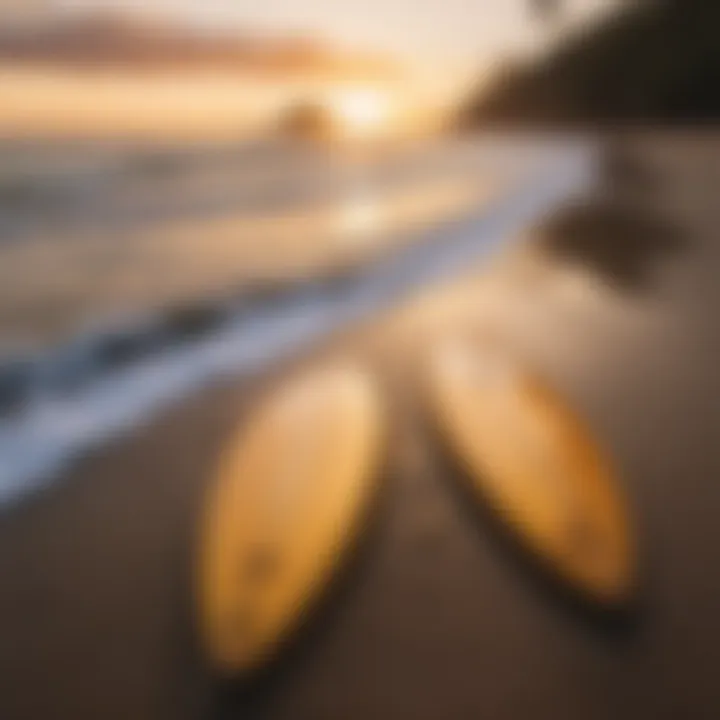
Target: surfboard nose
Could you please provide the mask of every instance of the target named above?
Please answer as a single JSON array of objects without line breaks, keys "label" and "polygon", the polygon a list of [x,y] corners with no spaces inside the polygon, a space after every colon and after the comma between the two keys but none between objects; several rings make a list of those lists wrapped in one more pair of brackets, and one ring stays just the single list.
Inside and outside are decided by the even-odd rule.
[{"label": "surfboard nose", "polygon": [[629,602],[635,588],[633,553],[630,548],[630,542],[625,521],[610,517],[592,522],[593,510],[576,514],[568,520],[565,527],[567,551],[566,561],[570,570],[577,579],[578,583],[584,585],[586,593],[592,595],[605,604],[612,605],[621,605]]}]

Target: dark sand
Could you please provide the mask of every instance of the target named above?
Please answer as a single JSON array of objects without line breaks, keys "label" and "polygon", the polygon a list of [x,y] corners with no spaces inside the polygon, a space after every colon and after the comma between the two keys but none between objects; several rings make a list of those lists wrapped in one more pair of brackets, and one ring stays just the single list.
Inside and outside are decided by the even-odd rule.
[{"label": "dark sand", "polygon": [[[193,637],[191,593],[193,538],[202,494],[224,438],[289,367],[208,392],[82,463],[74,474],[0,517],[0,715],[1,720],[79,719],[286,718],[294,720],[569,719],[720,718],[720,574],[717,555],[720,542],[720,327],[715,316],[720,303],[720,177],[720,139],[660,136],[632,142],[632,155],[641,159],[647,177],[621,168],[608,190],[622,205],[664,227],[662,242],[647,242],[647,223],[629,229],[609,222],[603,239],[566,222],[578,239],[571,253],[564,239],[534,237],[493,264],[445,288],[435,289],[390,316],[335,340],[306,360],[314,364],[347,354],[375,367],[386,386],[393,431],[381,503],[356,559],[322,613],[285,660],[252,689],[219,687],[204,671]],[[642,553],[643,594],[635,615],[620,627],[574,611],[541,583],[462,502],[421,408],[418,378],[423,356],[439,333],[474,328],[507,342],[560,389],[586,417],[615,458],[633,506]]]}]

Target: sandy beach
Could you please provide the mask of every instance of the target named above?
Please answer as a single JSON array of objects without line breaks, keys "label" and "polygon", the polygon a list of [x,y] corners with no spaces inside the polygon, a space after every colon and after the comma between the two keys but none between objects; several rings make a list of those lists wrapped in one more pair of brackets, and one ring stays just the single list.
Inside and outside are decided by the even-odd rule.
[{"label": "sandy beach", "polygon": [[[245,718],[312,720],[479,718],[505,719],[712,718],[720,714],[720,615],[720,576],[715,571],[715,548],[719,540],[720,400],[720,336],[715,312],[720,300],[719,188],[720,136],[657,132],[624,137],[620,163],[611,155],[603,188],[492,258],[453,281],[426,289],[390,312],[339,334],[299,358],[200,393],[88,458],[48,489],[0,511],[0,716],[3,720]],[[204,670],[193,626],[192,574],[199,506],[226,437],[251,416],[258,400],[294,373],[343,357],[371,367],[385,390],[392,433],[379,509],[343,582],[285,660],[253,687],[220,687]],[[423,360],[436,342],[452,332],[482,333],[504,343],[559,390],[585,418],[614,458],[632,505],[642,551],[643,593],[635,615],[620,628],[611,628],[567,607],[515,558],[457,496],[453,472],[435,440],[422,400]]]}]

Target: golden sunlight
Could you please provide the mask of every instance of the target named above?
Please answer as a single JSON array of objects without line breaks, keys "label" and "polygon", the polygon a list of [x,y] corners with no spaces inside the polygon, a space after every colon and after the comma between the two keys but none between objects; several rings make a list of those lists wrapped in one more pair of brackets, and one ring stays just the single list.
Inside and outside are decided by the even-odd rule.
[{"label": "golden sunlight", "polygon": [[391,100],[388,94],[378,89],[368,88],[343,88],[332,94],[327,101],[328,107],[338,128],[344,135],[356,137],[364,137],[381,134],[386,131],[395,118]]}]

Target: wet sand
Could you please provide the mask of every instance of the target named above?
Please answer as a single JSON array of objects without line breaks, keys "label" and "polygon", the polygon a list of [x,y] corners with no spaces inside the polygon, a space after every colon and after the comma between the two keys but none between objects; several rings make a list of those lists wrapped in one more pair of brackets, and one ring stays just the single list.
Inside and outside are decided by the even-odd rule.
[{"label": "wet sand", "polygon": [[[382,319],[347,333],[291,364],[207,392],[81,463],[75,472],[40,495],[4,511],[0,520],[0,716],[5,720],[44,718],[354,718],[579,718],[713,718],[720,714],[720,616],[720,575],[715,572],[718,529],[720,450],[715,436],[720,422],[720,334],[714,314],[720,300],[717,183],[720,140],[658,135],[630,144],[652,182],[624,169],[604,194],[654,223],[671,242],[648,242],[635,224],[632,232],[587,233],[575,220],[529,236],[525,243],[446,287],[434,288]],[[283,662],[252,689],[220,687],[204,671],[194,640],[191,599],[193,547],[199,504],[225,436],[247,417],[260,396],[306,363],[330,362],[341,355],[371,365],[384,385],[393,429],[380,505],[353,565],[315,623]],[[585,416],[618,464],[632,504],[642,550],[643,594],[635,615],[619,628],[572,610],[534,576],[456,494],[453,472],[434,440],[420,391],[424,354],[440,336],[470,330],[509,343],[526,362],[544,374]],[[568,226],[577,239],[572,253],[558,236]]]}]

